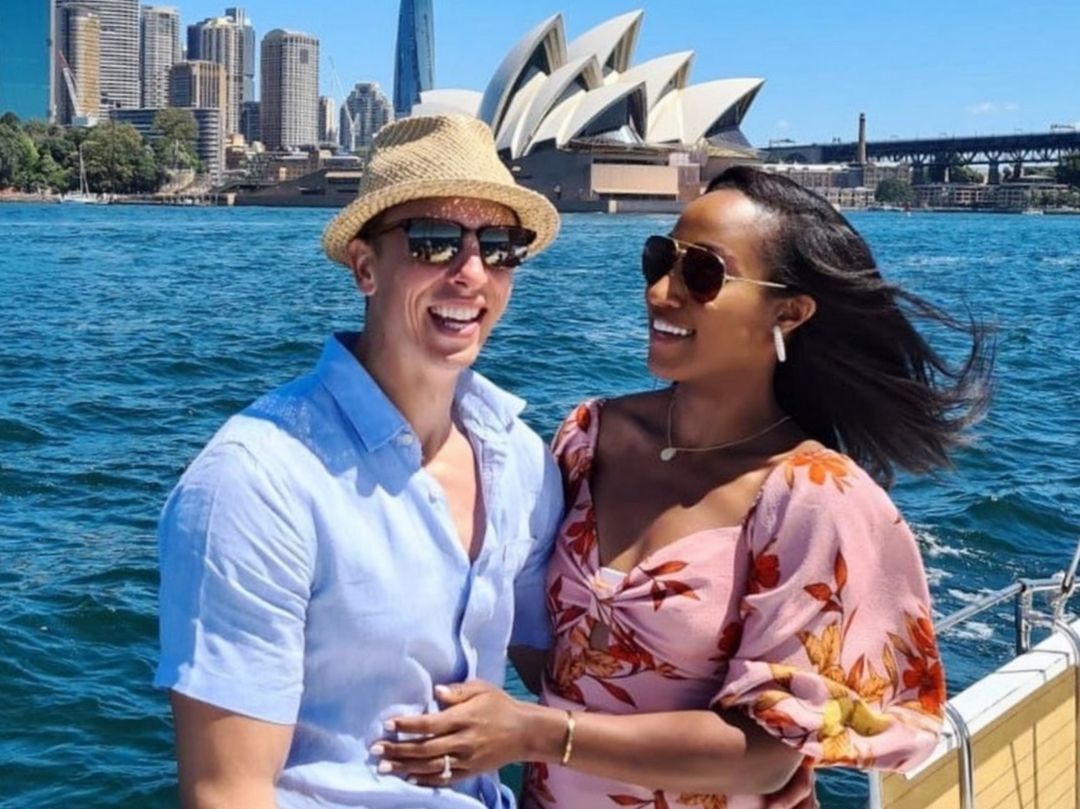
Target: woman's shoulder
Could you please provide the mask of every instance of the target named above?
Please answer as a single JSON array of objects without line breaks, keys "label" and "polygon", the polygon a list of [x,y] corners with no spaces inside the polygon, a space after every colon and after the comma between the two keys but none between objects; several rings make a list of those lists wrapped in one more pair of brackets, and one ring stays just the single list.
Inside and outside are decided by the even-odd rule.
[{"label": "woman's shoulder", "polygon": [[663,397],[662,392],[649,391],[608,398],[596,397],[584,400],[572,409],[560,426],[553,443],[556,447],[570,439],[587,439],[590,444],[595,445],[602,415],[606,435],[609,429],[620,432],[639,424],[646,423],[653,417],[658,403]]},{"label": "woman's shoulder", "polygon": [[806,440],[778,458],[762,492],[762,503],[768,510],[786,509],[793,504],[813,508],[838,509],[837,518],[868,517],[885,517],[892,521],[898,518],[897,509],[888,494],[855,460],[841,452],[827,447],[816,441]]}]

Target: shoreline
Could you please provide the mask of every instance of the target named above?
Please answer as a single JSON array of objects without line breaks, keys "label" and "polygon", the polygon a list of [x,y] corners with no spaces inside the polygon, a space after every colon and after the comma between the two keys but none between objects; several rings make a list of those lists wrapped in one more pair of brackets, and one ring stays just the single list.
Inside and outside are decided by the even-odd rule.
[{"label": "shoreline", "polygon": [[[272,208],[317,207],[336,208],[337,206],[323,206],[283,204],[279,199],[267,204],[220,192],[210,192],[206,194],[188,196],[151,194],[145,195],[117,195],[108,200],[108,205],[133,205],[183,207],[265,207]],[[964,214],[1080,216],[1080,209],[1003,209],[955,207],[912,208],[908,211],[876,207],[840,207],[842,213],[916,214],[931,213]],[[0,190],[0,204],[65,204],[62,195]],[[647,210],[645,206],[628,210],[605,210],[604,202],[600,201],[574,211],[575,206],[566,206],[566,210],[560,209],[560,213],[593,212],[609,215],[673,213],[669,206],[658,206],[656,210]]]}]

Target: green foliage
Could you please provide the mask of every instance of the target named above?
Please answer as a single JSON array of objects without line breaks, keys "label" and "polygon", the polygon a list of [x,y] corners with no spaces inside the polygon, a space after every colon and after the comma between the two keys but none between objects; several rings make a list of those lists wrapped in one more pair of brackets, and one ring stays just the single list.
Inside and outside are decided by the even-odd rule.
[{"label": "green foliage", "polygon": [[165,108],[156,113],[154,120],[154,128],[166,141],[177,142],[190,148],[194,148],[198,133],[197,123],[193,114],[189,109],[179,108]]},{"label": "green foliage", "polygon": [[131,125],[110,122],[94,128],[83,145],[82,150],[88,186],[95,193],[142,193],[156,191],[165,179],[164,169],[159,165],[152,150]]},{"label": "green foliage", "polygon": [[40,153],[38,161],[33,173],[31,182],[25,190],[33,190],[49,188],[66,190],[71,187],[70,172],[57,163],[51,152],[46,150]]},{"label": "green foliage", "polygon": [[1068,185],[1075,189],[1080,189],[1080,154],[1072,154],[1063,158],[1056,168],[1056,178],[1058,182]]},{"label": "green foliage", "polygon": [[[32,170],[38,159],[38,153],[33,141],[17,124],[17,118],[9,113],[0,118],[0,187],[21,187],[26,177],[27,172]],[[12,126],[8,119],[15,119],[16,125]]]},{"label": "green foliage", "polygon": [[189,110],[165,109],[155,118],[155,127],[163,134],[146,143],[133,127],[109,122],[93,128],[66,128],[34,120],[22,124],[17,117],[9,113],[0,117],[0,188],[15,188],[27,191],[64,192],[78,188],[80,146],[91,192],[116,194],[156,192],[167,179],[170,170],[182,168],[199,170],[200,166],[194,148],[197,132],[196,120]]},{"label": "green foliage", "polygon": [[886,204],[912,204],[915,200],[916,196],[911,184],[904,180],[897,178],[887,178],[879,182],[875,191],[875,201]]},{"label": "green foliage", "polygon": [[159,111],[154,117],[154,128],[161,135],[153,140],[153,147],[159,163],[172,169],[199,169],[199,163],[195,149],[198,132],[197,122],[193,114],[189,109],[179,108],[166,108]]},{"label": "green foliage", "polygon": [[956,164],[949,167],[949,178],[950,182],[959,183],[984,184],[985,180],[984,176],[977,170],[969,166]]}]

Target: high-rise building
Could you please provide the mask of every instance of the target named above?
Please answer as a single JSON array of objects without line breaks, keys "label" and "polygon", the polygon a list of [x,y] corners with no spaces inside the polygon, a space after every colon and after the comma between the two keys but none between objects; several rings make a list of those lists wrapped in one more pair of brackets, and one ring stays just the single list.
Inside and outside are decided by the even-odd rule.
[{"label": "high-rise building", "polygon": [[140,20],[139,0],[58,0],[58,9],[77,6],[92,12],[97,16],[100,26],[100,79],[101,105],[103,109],[138,108],[140,103],[140,50],[139,46]]},{"label": "high-rise building", "polygon": [[169,106],[195,108],[213,108],[223,111],[228,97],[226,74],[224,67],[214,62],[196,60],[179,62],[172,67],[169,74]]},{"label": "high-rise building", "polygon": [[240,132],[248,144],[262,140],[261,135],[260,110],[261,106],[259,101],[244,101],[241,106],[241,115]]},{"label": "high-rise building", "polygon": [[187,25],[187,34],[186,45],[184,49],[184,54],[185,60],[192,61],[202,60],[201,47],[201,32],[202,22]]},{"label": "high-rise building", "polygon": [[326,96],[319,96],[318,113],[319,117],[318,126],[319,144],[332,143],[336,140],[336,129],[334,120],[335,110],[335,103],[333,98]]},{"label": "high-rise building", "polygon": [[54,120],[55,116],[53,58],[54,6],[49,2],[24,3],[8,2],[0,3],[0,113],[13,112],[22,119]]},{"label": "high-rise building", "polygon": [[[228,98],[225,109],[224,130],[230,134],[239,131],[240,106],[242,102],[244,77],[243,70],[243,46],[245,29],[231,17],[217,17],[208,19],[189,27],[189,60],[211,61],[222,65],[225,69],[228,86]],[[193,40],[197,43],[195,57],[191,55]]]},{"label": "high-rise building", "polygon": [[[221,126],[228,97],[228,86],[225,69],[222,65],[207,61],[198,60],[179,62],[172,67],[169,74],[169,106],[192,109],[193,114],[212,109],[215,113],[211,123],[200,127],[200,137],[205,141],[196,146],[204,152],[215,156],[216,165],[221,168],[226,134]],[[206,160],[205,155],[201,154],[199,159]]]},{"label": "high-rise building", "polygon": [[179,11],[175,7],[161,6],[141,6],[140,32],[141,107],[146,108],[161,108],[167,106],[169,90],[169,71],[181,58]]},{"label": "high-rise building", "polygon": [[390,101],[381,91],[379,84],[374,82],[358,82],[350,93],[341,109],[340,124],[340,144],[349,151],[370,147],[374,135],[384,126],[394,120],[394,113]]},{"label": "high-rise building", "polygon": [[254,82],[256,57],[256,41],[254,27],[248,19],[245,10],[239,7],[227,7],[225,16],[234,20],[242,29],[241,57],[242,89],[241,102],[257,101]]},{"label": "high-rise building", "polygon": [[260,115],[262,140],[269,150],[286,150],[318,143],[319,40],[305,33],[275,29],[263,38],[261,48],[261,106]]},{"label": "high-rise building", "polygon": [[87,7],[74,2],[63,2],[57,9],[57,37],[58,67],[56,81],[59,122],[66,124],[86,124],[97,120],[102,108],[101,75],[101,22],[96,12]]},{"label": "high-rise building", "polygon": [[432,89],[434,85],[434,26],[432,0],[401,0],[397,35],[393,100],[395,115],[399,118],[409,116],[412,106],[420,100],[420,93]]}]

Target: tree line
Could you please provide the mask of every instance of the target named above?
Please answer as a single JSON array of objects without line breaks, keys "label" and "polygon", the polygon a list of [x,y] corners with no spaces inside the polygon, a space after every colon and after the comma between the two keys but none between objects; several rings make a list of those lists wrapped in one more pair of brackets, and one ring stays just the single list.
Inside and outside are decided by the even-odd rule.
[{"label": "tree line", "polygon": [[187,169],[199,170],[201,166],[194,151],[198,132],[194,115],[188,109],[168,108],[158,112],[154,120],[155,135],[146,141],[132,125],[106,122],[91,128],[67,128],[35,120],[22,122],[11,112],[0,115],[0,189],[16,189],[21,191],[62,193],[79,189],[80,151],[90,193],[123,194],[157,192],[176,170]]}]

